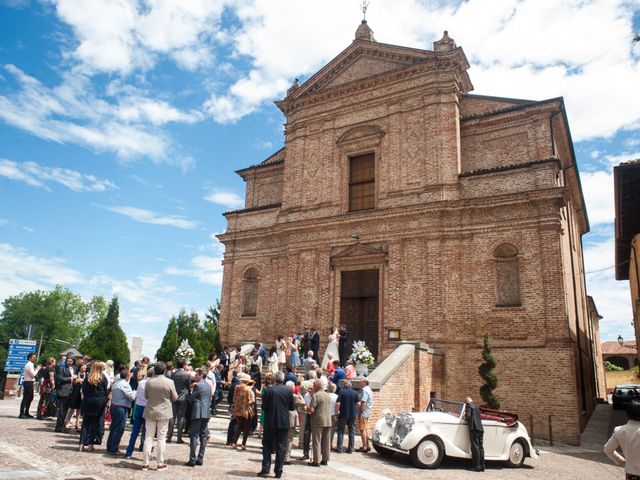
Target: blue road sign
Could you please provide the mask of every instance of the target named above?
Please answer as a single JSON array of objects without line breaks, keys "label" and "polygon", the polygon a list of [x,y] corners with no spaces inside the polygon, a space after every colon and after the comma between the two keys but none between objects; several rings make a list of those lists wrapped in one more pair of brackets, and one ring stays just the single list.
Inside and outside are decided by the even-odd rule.
[{"label": "blue road sign", "polygon": [[10,339],[9,344],[9,348],[4,370],[7,372],[21,372],[26,364],[28,355],[36,351],[37,346],[37,342],[34,340]]}]

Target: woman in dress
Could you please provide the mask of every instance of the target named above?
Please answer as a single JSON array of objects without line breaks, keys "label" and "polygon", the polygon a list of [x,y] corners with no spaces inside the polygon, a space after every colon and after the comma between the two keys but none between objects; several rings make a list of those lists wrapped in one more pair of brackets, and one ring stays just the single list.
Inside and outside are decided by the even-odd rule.
[{"label": "woman in dress", "polygon": [[55,387],[55,367],[56,363],[55,358],[51,357],[46,360],[46,368],[42,369],[42,382],[40,388],[40,398],[37,410],[37,419],[42,420],[46,418],[55,416],[56,408],[54,397]]},{"label": "woman in dress", "polygon": [[290,356],[289,365],[295,369],[301,365],[299,353],[299,341],[297,337],[291,340],[290,343],[291,354]]},{"label": "woman in dress", "polygon": [[[255,398],[252,388],[253,382],[248,374],[243,373],[238,375],[240,382],[236,387],[234,391],[233,402],[233,414],[237,421],[237,425],[232,442],[233,446],[242,450],[246,450],[246,443],[250,432],[255,405]],[[238,442],[241,432],[243,437],[241,446]]]},{"label": "woman in dress", "polygon": [[338,330],[335,326],[331,328],[331,332],[329,336],[329,340],[321,366],[323,370],[326,369],[327,365],[330,360],[329,355],[330,353],[333,359],[339,359],[339,351]]},{"label": "woman in dress", "polygon": [[91,366],[89,375],[86,375],[82,385],[82,409],[83,419],[80,440],[80,452],[86,448],[90,451],[94,451],[94,444],[101,444],[100,427],[100,420],[106,405],[109,386],[108,378],[104,374],[105,364],[102,362],[94,361]]},{"label": "woman in dress", "polygon": [[279,336],[275,343],[276,351],[278,359],[278,364],[282,370],[286,364],[286,355],[287,343],[284,336]]},{"label": "woman in dress", "polygon": [[269,352],[268,359],[268,371],[274,374],[278,372],[279,370],[279,360],[276,346],[271,347],[271,348]]},{"label": "woman in dress", "polygon": [[75,425],[75,430],[79,431],[79,426],[81,403],[82,398],[81,391],[82,383],[86,373],[86,365],[79,359],[78,373],[72,382],[72,390],[70,398],[69,409],[65,421],[66,428],[70,429],[70,422],[74,412],[76,416]]}]

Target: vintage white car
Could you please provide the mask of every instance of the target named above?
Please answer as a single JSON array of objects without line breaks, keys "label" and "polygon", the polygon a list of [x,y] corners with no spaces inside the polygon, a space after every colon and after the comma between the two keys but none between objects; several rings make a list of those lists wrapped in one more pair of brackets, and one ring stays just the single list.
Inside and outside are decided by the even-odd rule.
[{"label": "vintage white car", "polygon": [[[409,454],[414,465],[420,468],[437,468],[445,455],[458,458],[471,458],[469,434],[465,414],[466,405],[462,403],[436,399],[431,399],[426,412],[399,413],[395,415],[389,411],[375,423],[372,441],[374,449],[381,455],[390,455],[397,453]],[[519,467],[524,463],[525,457],[538,458],[538,452],[533,447],[526,429],[517,419],[517,415],[499,411],[481,408],[481,415],[484,432],[484,442],[485,460],[505,461],[512,467]]]}]

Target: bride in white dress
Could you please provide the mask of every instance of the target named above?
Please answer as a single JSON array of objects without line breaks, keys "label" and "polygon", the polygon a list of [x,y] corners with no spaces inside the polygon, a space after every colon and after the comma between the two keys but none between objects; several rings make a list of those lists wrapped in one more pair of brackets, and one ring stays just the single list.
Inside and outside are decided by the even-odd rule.
[{"label": "bride in white dress", "polygon": [[333,355],[332,356],[332,360],[339,360],[339,347],[338,332],[338,328],[334,326],[332,329],[332,333],[328,336],[329,341],[327,346],[321,366],[323,370],[326,369],[327,365],[329,361],[329,354]]}]

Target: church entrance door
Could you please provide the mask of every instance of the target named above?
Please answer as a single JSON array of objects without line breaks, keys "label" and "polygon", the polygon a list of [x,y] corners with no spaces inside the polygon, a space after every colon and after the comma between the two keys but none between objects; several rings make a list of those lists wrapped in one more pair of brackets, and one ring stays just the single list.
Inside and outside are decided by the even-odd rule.
[{"label": "church entrance door", "polygon": [[378,347],[379,339],[378,334],[379,316],[378,312],[379,280],[379,269],[374,270],[346,271],[341,272],[341,322],[346,325],[349,336],[348,354],[350,354],[353,341],[364,340],[367,346],[374,356],[378,358]]}]

